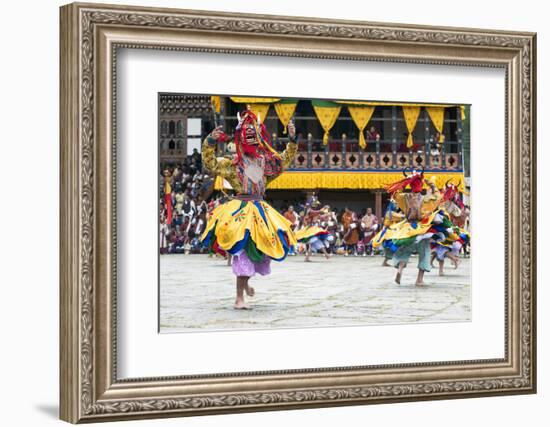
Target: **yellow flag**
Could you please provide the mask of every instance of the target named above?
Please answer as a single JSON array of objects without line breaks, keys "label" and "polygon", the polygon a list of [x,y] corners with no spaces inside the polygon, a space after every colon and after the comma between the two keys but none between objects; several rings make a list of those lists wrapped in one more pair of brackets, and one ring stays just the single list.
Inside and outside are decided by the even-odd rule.
[{"label": "yellow flag", "polygon": [[439,133],[440,134],[438,142],[442,143],[444,140],[443,134],[444,116],[445,111],[444,107],[426,107],[426,111],[427,111],[434,126]]},{"label": "yellow flag", "polygon": [[313,107],[321,125],[325,132],[323,138],[323,144],[325,145],[328,143],[329,133],[330,130],[334,125],[340,113],[341,107],[334,107],[332,106],[328,107],[313,105]]},{"label": "yellow flag", "polygon": [[413,142],[412,133],[416,125],[419,116],[420,110],[420,106],[402,106],[404,116],[406,125],[408,130],[407,147],[410,148],[413,146]]},{"label": "yellow flag", "polygon": [[284,127],[283,133],[286,134],[287,132],[287,127],[296,109],[297,102],[293,103],[283,103],[279,102],[274,104],[275,110],[280,120]]},{"label": "yellow flag", "polygon": [[364,130],[371,118],[374,111],[375,107],[371,106],[354,106],[348,105],[348,109],[353,120],[359,130],[359,145],[362,149],[366,149],[366,143],[364,135]]},{"label": "yellow flag", "polygon": [[221,109],[221,97],[219,96],[211,96],[211,103],[216,113],[220,113]]},{"label": "yellow flag", "polygon": [[249,104],[249,107],[252,112],[258,117],[259,115],[261,123],[264,123],[268,113],[270,105],[269,103],[263,104],[265,103],[259,103],[257,104]]}]

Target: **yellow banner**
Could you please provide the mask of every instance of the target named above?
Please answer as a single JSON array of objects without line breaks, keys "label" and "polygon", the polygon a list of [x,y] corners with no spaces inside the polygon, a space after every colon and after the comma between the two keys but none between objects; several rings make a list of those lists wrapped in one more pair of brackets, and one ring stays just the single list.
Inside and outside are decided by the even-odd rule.
[{"label": "yellow banner", "polygon": [[277,102],[281,99],[279,98],[274,98],[254,97],[230,97],[231,100],[237,103],[251,104],[266,103],[272,103]]},{"label": "yellow banner", "polygon": [[287,132],[287,127],[296,109],[297,103],[275,103],[274,106],[276,112],[280,120],[284,127],[283,133],[286,134]]},{"label": "yellow banner", "polygon": [[[333,172],[329,171],[321,172],[300,172],[286,171],[277,178],[268,184],[267,189],[274,190],[288,190],[292,189],[299,190],[330,189],[383,189],[388,185],[400,180],[404,177],[401,172],[397,173],[389,172]],[[425,174],[428,179],[435,175],[436,185],[441,189],[450,178],[456,184],[458,184],[460,189],[464,191],[464,176],[462,172],[448,172],[434,173],[426,172]],[[215,183],[215,189],[218,190],[230,188],[227,184],[224,188],[224,179],[217,177]]]},{"label": "yellow banner", "polygon": [[220,113],[221,109],[221,97],[219,96],[211,96],[211,103],[216,113]]},{"label": "yellow banner", "polygon": [[413,147],[413,140],[412,133],[416,125],[420,112],[420,106],[402,106],[404,116],[406,125],[408,131],[407,146],[409,148]]},{"label": "yellow banner", "polygon": [[354,105],[384,106],[397,106],[404,107],[402,106],[415,107],[427,107],[429,106],[447,108],[458,107],[462,109],[465,107],[463,105],[453,104],[448,104],[426,103],[412,103],[377,101],[371,101],[337,100],[332,102],[334,102],[339,104]]},{"label": "yellow banner", "polygon": [[426,107],[426,111],[427,111],[434,126],[439,133],[439,141],[441,144],[444,140],[443,134],[444,116],[445,111],[443,107]]},{"label": "yellow banner", "polygon": [[260,103],[256,104],[249,104],[249,107],[252,112],[258,117],[262,123],[264,123],[268,113],[270,106],[269,102],[266,104]]},{"label": "yellow banner", "polygon": [[323,138],[323,144],[325,145],[328,143],[329,133],[330,130],[334,125],[340,113],[341,107],[325,107],[313,105],[313,107],[321,125],[325,132]]},{"label": "yellow banner", "polygon": [[354,122],[359,130],[359,145],[362,149],[366,149],[366,143],[364,135],[364,130],[371,118],[373,114],[375,107],[371,106],[356,106],[348,105],[347,107]]}]

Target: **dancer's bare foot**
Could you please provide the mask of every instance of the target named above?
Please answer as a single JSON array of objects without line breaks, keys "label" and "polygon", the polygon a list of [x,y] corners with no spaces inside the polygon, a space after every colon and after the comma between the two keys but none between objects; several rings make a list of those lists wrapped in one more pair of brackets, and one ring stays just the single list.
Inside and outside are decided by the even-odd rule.
[{"label": "dancer's bare foot", "polygon": [[395,278],[395,282],[398,284],[400,284],[401,280],[401,275],[402,275],[400,271],[398,271]]},{"label": "dancer's bare foot", "polygon": [[245,290],[246,294],[250,297],[254,297],[255,293],[255,289],[249,285],[247,284],[245,288]]},{"label": "dancer's bare foot", "polygon": [[405,263],[401,262],[398,265],[398,271],[395,278],[395,282],[398,284],[400,284],[403,270],[405,267]]},{"label": "dancer's bare foot", "polygon": [[243,276],[238,276],[236,280],[236,298],[234,306],[235,309],[246,309],[250,308],[245,304],[244,296],[245,290],[248,295],[249,289],[248,283],[249,277]]},{"label": "dancer's bare foot", "polygon": [[390,267],[390,263],[389,265],[388,262],[386,258],[384,258],[384,262],[383,260],[382,266],[386,267]]},{"label": "dancer's bare foot", "polygon": [[235,304],[234,305],[234,309],[239,310],[247,310],[251,308],[245,304],[244,301],[245,300],[236,300]]},{"label": "dancer's bare foot", "polygon": [[424,271],[419,269],[418,276],[417,274],[416,286],[423,286],[424,284],[423,278],[424,276]]}]

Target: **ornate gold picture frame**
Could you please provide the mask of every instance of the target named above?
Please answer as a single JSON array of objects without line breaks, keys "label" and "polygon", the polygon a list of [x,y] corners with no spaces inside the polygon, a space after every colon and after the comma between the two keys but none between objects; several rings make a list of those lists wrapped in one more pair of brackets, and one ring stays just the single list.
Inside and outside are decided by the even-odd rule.
[{"label": "ornate gold picture frame", "polygon": [[[431,27],[276,16],[253,15],[76,3],[61,7],[60,70],[61,199],[60,206],[60,352],[61,418],[72,423],[177,416],[470,397],[536,392],[536,133],[535,124],[536,38],[534,33]],[[123,379],[117,377],[116,198],[116,66],[118,48],[164,50],[331,59],[456,66],[495,67],[505,70],[505,177],[505,237],[505,326],[504,358],[500,359],[371,366],[347,366],[260,372],[224,373],[193,376]]]}]

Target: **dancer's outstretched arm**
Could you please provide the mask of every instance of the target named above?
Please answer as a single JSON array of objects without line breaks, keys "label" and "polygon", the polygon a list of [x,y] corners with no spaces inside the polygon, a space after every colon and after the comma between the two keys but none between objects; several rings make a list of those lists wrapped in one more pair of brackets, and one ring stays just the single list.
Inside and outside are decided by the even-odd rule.
[{"label": "dancer's outstretched arm", "polygon": [[207,136],[202,145],[202,160],[205,167],[213,174],[228,180],[232,186],[237,177],[236,171],[231,159],[225,158],[216,158],[216,145],[221,131],[217,127],[211,134]]},{"label": "dancer's outstretched arm", "polygon": [[296,131],[294,123],[290,122],[287,129],[288,129],[289,141],[285,149],[281,154],[282,162],[283,169],[287,169],[291,164],[295,156],[297,151],[296,136]]}]

